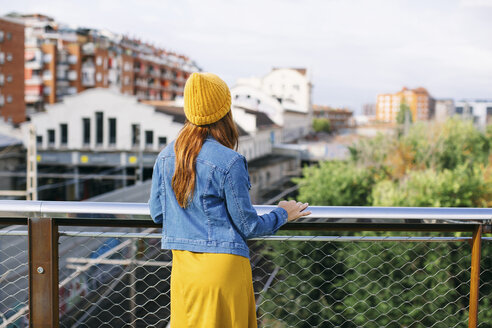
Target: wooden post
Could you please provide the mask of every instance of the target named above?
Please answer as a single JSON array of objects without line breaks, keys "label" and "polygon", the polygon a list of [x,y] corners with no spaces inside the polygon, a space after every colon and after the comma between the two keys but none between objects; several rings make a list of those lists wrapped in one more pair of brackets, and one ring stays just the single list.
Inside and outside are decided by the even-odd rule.
[{"label": "wooden post", "polygon": [[28,218],[29,259],[29,327],[59,327],[59,309],[58,266],[58,228],[53,219],[45,218]]},{"label": "wooden post", "polygon": [[481,250],[481,239],[482,227],[481,225],[477,225],[473,233],[472,244],[471,272],[470,290],[469,313],[469,321],[468,328],[476,328],[478,321],[478,313],[479,291],[480,266]]}]

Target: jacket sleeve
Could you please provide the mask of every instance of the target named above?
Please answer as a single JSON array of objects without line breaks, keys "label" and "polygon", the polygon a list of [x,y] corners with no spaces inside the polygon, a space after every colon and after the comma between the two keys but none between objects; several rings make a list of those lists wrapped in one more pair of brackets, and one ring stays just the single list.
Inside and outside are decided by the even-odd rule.
[{"label": "jacket sleeve", "polygon": [[154,165],[152,179],[150,197],[148,204],[150,212],[152,218],[155,223],[162,223],[163,219],[163,211],[161,203],[161,196],[160,192],[161,176],[159,161],[159,156]]},{"label": "jacket sleeve", "polygon": [[245,158],[241,155],[232,165],[226,175],[224,185],[225,198],[227,209],[233,222],[245,239],[274,234],[287,220],[287,212],[282,208],[277,208],[269,213],[259,216],[252,205],[249,194],[250,183]]}]

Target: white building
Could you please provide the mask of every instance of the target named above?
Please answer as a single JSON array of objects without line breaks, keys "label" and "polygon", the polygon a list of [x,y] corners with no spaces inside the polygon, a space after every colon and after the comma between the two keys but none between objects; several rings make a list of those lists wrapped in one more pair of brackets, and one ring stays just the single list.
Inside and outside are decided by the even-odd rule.
[{"label": "white building", "polygon": [[36,127],[38,149],[45,150],[63,150],[106,151],[132,151],[139,149],[157,152],[169,141],[174,140],[183,125],[173,121],[173,116],[156,112],[152,106],[138,103],[136,97],[121,94],[115,90],[100,88],[87,90],[77,95],[66,97],[63,102],[47,106],[46,112],[36,113],[31,116],[31,122],[27,122],[22,125],[26,143],[28,134],[27,126],[31,123]]},{"label": "white building", "polygon": [[472,119],[475,125],[479,128],[484,130],[487,124],[491,123],[490,118],[492,115],[492,100],[474,99],[468,100],[455,101],[455,115],[459,115],[465,119]]},{"label": "white building", "polygon": [[435,120],[438,122],[443,122],[448,118],[455,114],[455,110],[454,101],[451,99],[437,99],[435,103]]},{"label": "white building", "polygon": [[298,139],[311,132],[312,120],[311,91],[311,85],[305,69],[297,69],[283,68],[281,69],[274,69],[262,78],[255,78],[239,79],[236,84],[231,90],[233,105],[247,108],[264,112],[278,125],[282,127],[282,136],[281,141],[286,142],[290,142]]},{"label": "white building", "polygon": [[[282,132],[280,126],[277,125],[263,112],[238,106],[233,106],[232,109],[234,119],[238,124],[240,131],[240,137],[238,149],[238,152],[244,155],[248,161],[263,157],[272,153],[273,145],[280,140]],[[244,130],[242,134],[240,130]]]}]

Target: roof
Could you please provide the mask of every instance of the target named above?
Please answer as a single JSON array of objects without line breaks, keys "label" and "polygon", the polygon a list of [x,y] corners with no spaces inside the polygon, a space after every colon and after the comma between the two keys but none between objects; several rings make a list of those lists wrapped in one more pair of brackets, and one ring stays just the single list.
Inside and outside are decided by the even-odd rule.
[{"label": "roof", "polygon": [[257,158],[253,159],[255,160],[248,161],[248,168],[252,171],[259,168],[268,166],[287,161],[295,159],[298,157],[280,154],[273,154],[271,153],[264,156]]},{"label": "roof", "polygon": [[236,125],[238,132],[239,137],[244,136],[248,136],[249,134],[236,122]]},{"label": "roof", "polygon": [[307,112],[303,112],[287,109],[285,109],[285,113],[294,114],[305,116],[309,114]]},{"label": "roof", "polygon": [[2,134],[0,134],[0,148],[4,148],[6,147],[18,145],[22,145],[23,144],[22,140],[6,135]]},{"label": "roof", "polygon": [[[157,105],[159,106],[155,106],[155,110],[162,113],[169,115],[173,117],[173,122],[183,124],[186,122],[186,118],[183,107],[177,106],[173,106]],[[245,136],[249,135],[240,125],[236,123],[236,125],[238,132],[239,136]]]},{"label": "roof", "polygon": [[312,107],[314,112],[323,112],[338,113],[342,113],[351,114],[354,112],[346,108],[334,108],[329,106],[317,105],[313,105]]},{"label": "roof", "polygon": [[307,69],[305,68],[287,68],[289,67],[285,68],[275,67],[271,70],[289,69],[294,70],[300,73],[300,74],[305,76],[307,71]]},{"label": "roof", "polygon": [[245,111],[246,113],[251,114],[256,116],[256,128],[260,129],[265,128],[274,127],[278,127],[270,118],[267,114],[261,111],[251,109],[241,106],[236,106],[234,107],[239,108]]},{"label": "roof", "polygon": [[18,24],[24,26],[24,22],[21,20],[17,18],[6,16],[0,16],[0,20],[3,20],[11,23]]},{"label": "roof", "polygon": [[167,114],[173,117],[173,122],[184,124],[186,122],[186,118],[183,107],[177,106],[168,106],[158,105],[160,106],[155,106],[155,110],[159,112]]},{"label": "roof", "polygon": [[151,181],[150,179],[140,184],[136,184],[126,187],[114,190],[88,199],[85,201],[102,202],[121,202],[142,203],[146,203],[150,197]]}]

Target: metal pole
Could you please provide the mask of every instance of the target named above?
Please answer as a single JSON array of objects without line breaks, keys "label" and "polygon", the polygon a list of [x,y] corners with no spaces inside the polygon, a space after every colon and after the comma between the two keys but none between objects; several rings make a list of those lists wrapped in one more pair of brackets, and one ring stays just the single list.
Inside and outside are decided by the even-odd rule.
[{"label": "metal pole", "polygon": [[469,328],[476,328],[478,320],[478,313],[479,291],[480,264],[481,252],[481,239],[482,227],[481,225],[477,225],[473,233],[472,244],[471,274],[470,291],[469,316]]},{"label": "metal pole", "polygon": [[26,198],[28,200],[37,200],[37,159],[36,130],[32,123],[29,127],[29,136],[27,152],[27,169],[26,192],[27,193]]},{"label": "metal pole", "polygon": [[128,268],[129,278],[129,292],[130,322],[131,327],[136,327],[136,319],[137,321],[136,310],[137,303],[136,296],[136,272],[137,268],[135,264],[136,258],[137,249],[136,244],[136,240],[132,240],[130,249],[130,253],[131,263]]},{"label": "metal pole", "polygon": [[80,185],[79,172],[79,168],[80,167],[76,166],[74,168],[74,181],[75,179],[74,188],[74,199],[76,200],[80,200]]},{"label": "metal pole", "polygon": [[29,262],[29,315],[30,327],[59,327],[59,304],[58,273],[58,228],[53,219],[47,218],[28,218]]}]

